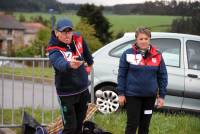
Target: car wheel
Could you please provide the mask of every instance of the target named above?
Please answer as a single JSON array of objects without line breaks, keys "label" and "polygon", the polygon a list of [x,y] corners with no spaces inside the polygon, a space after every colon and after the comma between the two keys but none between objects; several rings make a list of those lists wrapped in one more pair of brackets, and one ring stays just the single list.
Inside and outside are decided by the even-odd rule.
[{"label": "car wheel", "polygon": [[101,113],[106,114],[112,113],[116,111],[117,111],[117,110],[119,106],[118,100],[118,96],[116,92],[114,91],[115,89],[115,87],[111,86],[106,86],[104,87],[103,87],[95,92],[96,98],[97,96],[96,100],[96,104],[98,107],[98,109]]}]

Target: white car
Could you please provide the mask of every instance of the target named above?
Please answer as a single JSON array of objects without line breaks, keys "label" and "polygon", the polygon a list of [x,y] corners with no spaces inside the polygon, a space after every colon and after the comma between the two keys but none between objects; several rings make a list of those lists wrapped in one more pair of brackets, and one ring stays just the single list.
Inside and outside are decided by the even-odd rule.
[{"label": "white car", "polygon": [[[151,44],[155,45],[162,53],[164,58],[166,66],[167,64],[168,78],[169,80],[167,90],[167,95],[165,99],[165,108],[171,108],[169,109],[175,108],[188,110],[192,110],[200,112],[200,36],[191,35],[187,34],[169,33],[157,32],[152,32]],[[97,51],[93,54],[94,58],[94,91],[101,90],[114,90],[117,85],[117,77],[118,73],[119,59],[122,53],[127,49],[131,47],[135,40],[135,33],[125,33],[124,36],[108,44]],[[105,101],[106,98],[101,98]]]}]

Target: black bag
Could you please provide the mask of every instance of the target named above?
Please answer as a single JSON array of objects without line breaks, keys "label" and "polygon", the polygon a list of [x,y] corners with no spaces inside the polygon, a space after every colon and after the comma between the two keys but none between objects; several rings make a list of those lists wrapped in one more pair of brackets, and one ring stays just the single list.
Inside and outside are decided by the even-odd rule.
[{"label": "black bag", "polygon": [[97,127],[97,126],[94,122],[90,121],[85,121],[83,124],[83,130],[82,134],[112,134],[112,133],[104,131],[103,129]]},{"label": "black bag", "polygon": [[24,112],[23,121],[22,130],[22,134],[35,134],[36,130],[36,127],[41,125],[33,118],[33,117],[28,114],[29,113]]},{"label": "black bag", "polygon": [[47,130],[43,127],[42,126],[38,126],[36,129],[36,133],[34,134],[48,134]]}]

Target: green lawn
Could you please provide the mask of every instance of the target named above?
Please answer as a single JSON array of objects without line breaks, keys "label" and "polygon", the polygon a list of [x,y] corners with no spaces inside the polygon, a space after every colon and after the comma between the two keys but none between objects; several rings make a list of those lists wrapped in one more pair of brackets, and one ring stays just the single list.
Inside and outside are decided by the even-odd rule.
[{"label": "green lawn", "polygon": [[[153,116],[150,127],[150,134],[199,134],[200,130],[200,118],[191,115],[183,114],[174,114],[154,113]],[[125,113],[121,112],[122,113],[117,113],[109,115],[96,114],[94,118],[94,120],[98,125],[99,127],[103,128],[108,131],[112,132],[114,134],[124,134],[124,130],[126,123],[126,117]]]},{"label": "green lawn", "polygon": [[2,67],[0,73],[1,75],[2,73],[3,72],[5,73],[3,74],[8,74],[10,75],[15,74],[13,75],[20,76],[31,77],[33,76],[39,78],[43,78],[41,77],[52,79],[54,78],[54,70],[51,68],[44,68],[44,69],[43,71],[41,67],[36,67],[35,66],[34,71],[32,67],[20,68],[14,68],[14,71],[11,67],[7,67],[5,68],[4,69],[5,70],[2,70]]},{"label": "green lawn", "polygon": [[[199,134],[200,130],[200,118],[196,116],[180,113],[182,114],[168,114],[160,113],[156,112],[158,113],[154,113],[152,119],[150,127],[150,134]],[[99,113],[96,113],[93,118],[93,121],[99,126],[97,127],[103,128],[103,129],[113,133],[114,134],[124,134],[124,131],[126,123],[126,116],[125,112],[116,112],[116,113],[108,115],[104,115]],[[4,110],[4,123],[9,124],[11,123],[12,117],[12,111],[10,110]],[[20,123],[21,121],[21,110],[19,110],[14,112],[14,119],[16,120],[15,123]],[[37,121],[41,122],[41,116],[42,118],[41,110],[36,109],[34,113],[34,116]],[[51,112],[49,111],[45,111],[44,118],[45,123],[47,123],[51,121]],[[59,110],[55,110],[54,112],[54,116],[55,118],[59,116]],[[20,134],[20,129],[15,129],[15,131],[19,134]],[[31,114],[31,109],[26,109],[27,112]],[[0,120],[2,120],[1,114],[1,108],[0,111]]]},{"label": "green lawn", "polygon": [[171,24],[173,20],[177,18],[177,16],[164,16],[146,15],[110,15],[106,16],[113,26],[113,30],[116,31],[129,31],[133,32],[139,26],[144,26],[149,27],[153,30],[151,31],[167,31],[170,27]]},{"label": "green lawn", "polygon": [[[112,25],[112,26],[111,30],[115,32],[113,33],[116,33],[120,31],[127,31],[125,32],[131,31],[135,31],[136,27],[141,26],[146,26],[151,28],[153,32],[154,31],[168,31],[173,20],[177,18],[177,16],[165,16],[147,15],[119,15],[109,14],[105,14],[106,17]],[[76,14],[75,12],[71,12],[69,13],[55,14],[57,19],[64,18],[70,18],[73,22],[76,25],[80,19],[80,17],[76,16]],[[14,13],[14,17],[15,15],[18,19],[21,13],[22,14],[27,18],[28,21],[31,17],[32,16],[37,16],[41,15],[42,16],[46,19],[50,19],[50,17],[51,15],[47,13],[22,13],[16,12],[18,13]]]}]

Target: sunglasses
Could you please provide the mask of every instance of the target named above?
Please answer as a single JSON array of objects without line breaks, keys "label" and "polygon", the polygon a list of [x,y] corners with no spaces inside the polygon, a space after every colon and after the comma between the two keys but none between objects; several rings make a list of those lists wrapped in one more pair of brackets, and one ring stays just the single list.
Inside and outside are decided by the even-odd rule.
[{"label": "sunglasses", "polygon": [[67,28],[65,29],[60,33],[63,35],[67,35],[72,33],[72,29],[71,28]]}]

